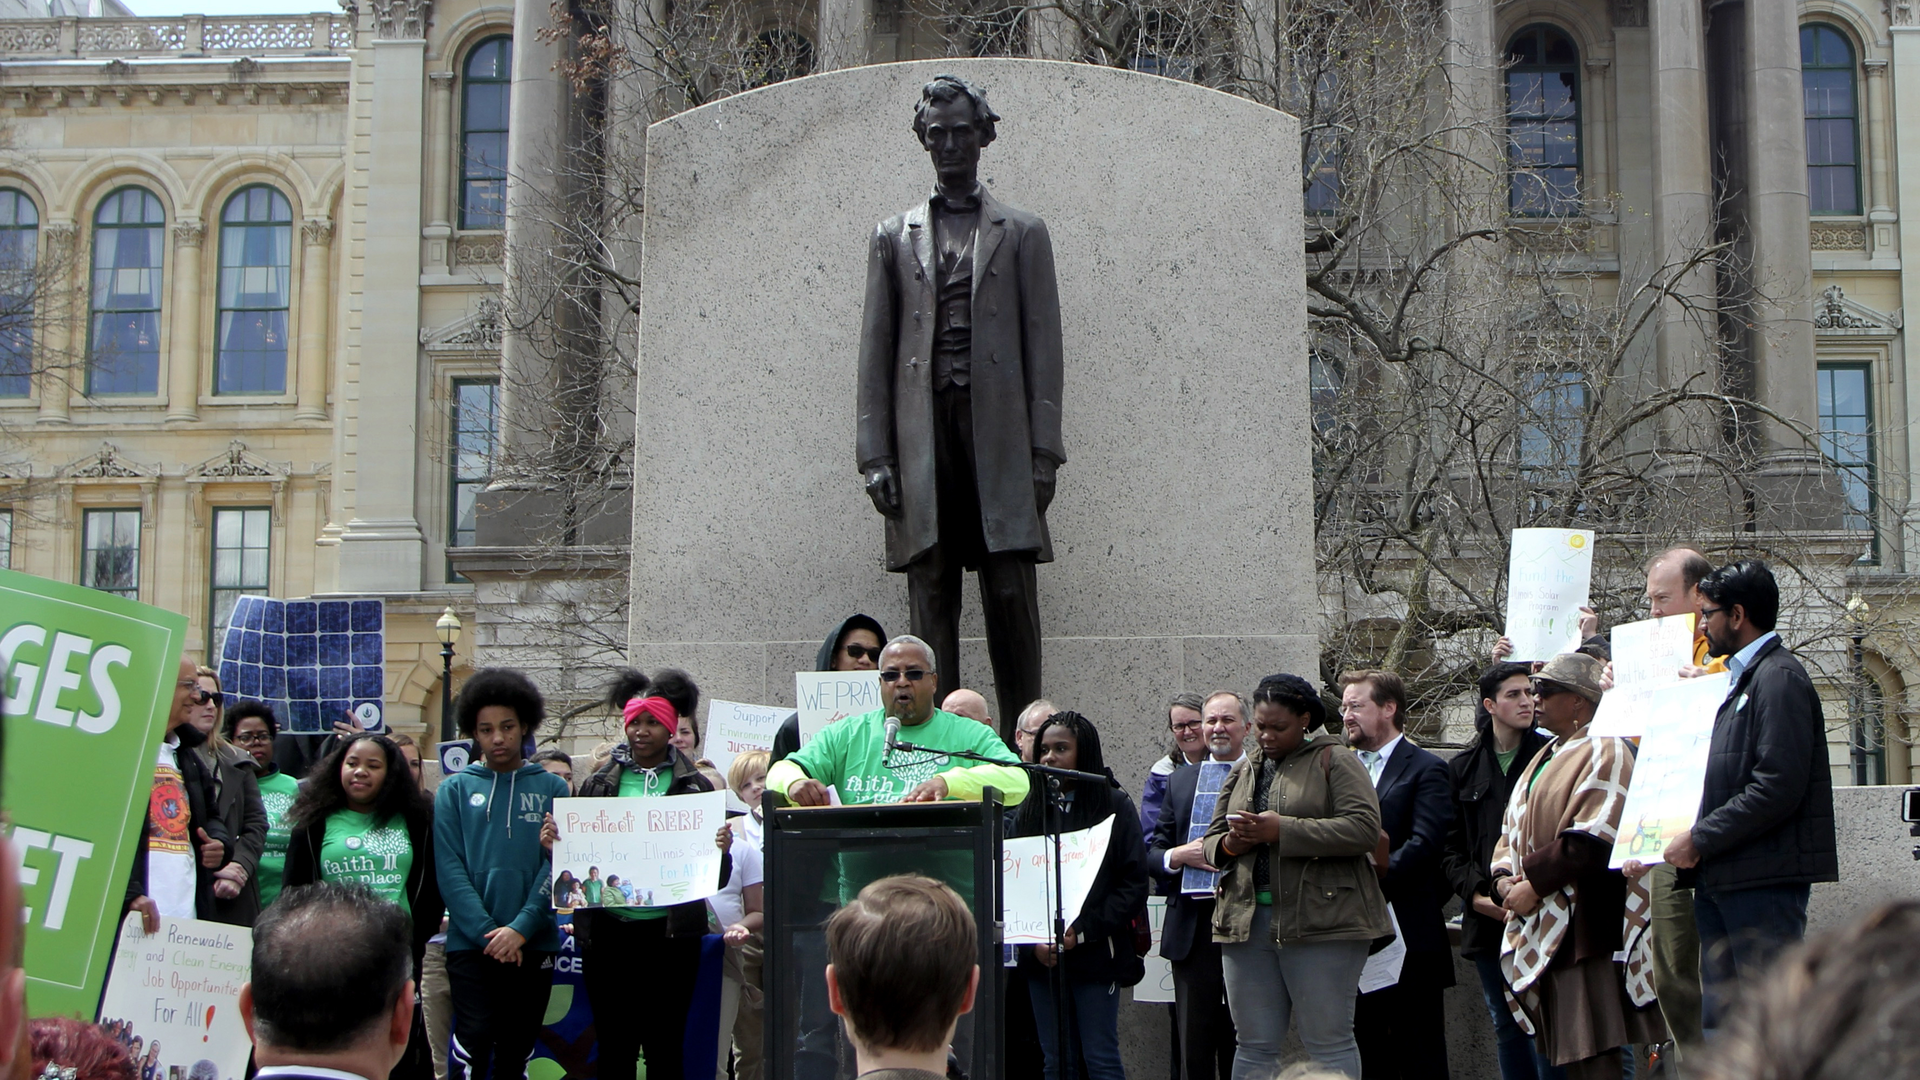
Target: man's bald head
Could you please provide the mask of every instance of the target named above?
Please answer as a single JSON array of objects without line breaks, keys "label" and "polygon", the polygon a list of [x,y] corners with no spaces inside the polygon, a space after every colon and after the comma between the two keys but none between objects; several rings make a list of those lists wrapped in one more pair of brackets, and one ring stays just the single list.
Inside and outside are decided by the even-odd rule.
[{"label": "man's bald head", "polygon": [[982,695],[971,689],[962,688],[954,691],[946,697],[941,706],[944,711],[966,717],[991,728],[995,726],[989,712],[988,704]]}]

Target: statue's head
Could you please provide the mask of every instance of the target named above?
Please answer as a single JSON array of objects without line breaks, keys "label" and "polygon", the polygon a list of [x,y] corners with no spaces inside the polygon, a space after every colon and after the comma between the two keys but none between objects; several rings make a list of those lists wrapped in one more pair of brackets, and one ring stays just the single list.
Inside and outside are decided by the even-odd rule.
[{"label": "statue's head", "polygon": [[916,109],[913,127],[916,135],[925,147],[929,113],[936,107],[962,101],[969,104],[973,113],[973,121],[979,133],[978,146],[984,147],[992,142],[996,135],[995,123],[1000,119],[990,108],[983,91],[962,79],[951,74],[939,74],[923,87],[921,99]]}]

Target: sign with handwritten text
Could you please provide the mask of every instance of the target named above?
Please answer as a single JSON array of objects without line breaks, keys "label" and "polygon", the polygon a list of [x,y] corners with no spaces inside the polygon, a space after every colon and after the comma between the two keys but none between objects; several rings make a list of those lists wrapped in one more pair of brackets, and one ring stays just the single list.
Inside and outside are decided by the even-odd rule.
[{"label": "sign with handwritten text", "polygon": [[135,1055],[135,1074],[157,1080],[239,1080],[246,1075],[251,1044],[238,1010],[239,991],[251,978],[251,935],[248,928],[204,921],[163,917],[155,935],[144,934],[138,912],[124,920],[98,1016]]},{"label": "sign with handwritten text", "polygon": [[711,701],[705,740],[705,754],[725,777],[735,757],[742,753],[755,750],[771,751],[775,733],[793,710],[784,708],[737,703],[715,699]]},{"label": "sign with handwritten text", "polygon": [[1508,596],[1504,634],[1513,644],[1512,661],[1545,661],[1557,654],[1574,650],[1580,642],[1579,628],[1580,608],[1588,604],[1595,533],[1589,530],[1535,528],[1513,530],[1508,579]]},{"label": "sign with handwritten text", "polygon": [[1693,665],[1695,633],[1693,612],[1620,624],[1611,629],[1610,639],[1615,689],[1671,683],[1681,679],[1680,669]]},{"label": "sign with handwritten text", "polygon": [[879,673],[875,671],[850,671],[846,672],[797,672],[795,676],[801,745],[804,745],[828,725],[836,720],[873,711],[882,707]]},{"label": "sign with handwritten text", "polygon": [[1165,896],[1148,896],[1147,909],[1151,930],[1152,946],[1143,960],[1145,974],[1141,982],[1132,987],[1132,1000],[1137,1003],[1175,1003],[1176,999],[1171,962],[1160,956],[1165,914],[1168,901]]},{"label": "sign with handwritten text", "polygon": [[[1038,944],[1051,942],[1055,908],[1054,843],[1049,835],[1004,839],[1002,847],[1004,941],[1011,944]],[[1110,816],[1093,827],[1060,835],[1062,911],[1065,923],[1071,925],[1078,916],[1090,892],[1110,842],[1114,818]]]},{"label": "sign with handwritten text", "polygon": [[663,907],[707,898],[718,891],[722,856],[714,840],[724,820],[726,793],[717,791],[665,797],[573,798],[554,799],[551,809],[559,835],[552,852],[554,904],[559,908],[638,906]]},{"label": "sign with handwritten text", "polygon": [[1666,845],[1680,832],[1692,828],[1699,811],[1716,714],[1729,692],[1732,676],[1723,672],[1655,687],[1639,710],[1642,721],[1636,728],[1641,740],[1609,865],[1617,869],[1630,860],[1648,864],[1663,862]]}]

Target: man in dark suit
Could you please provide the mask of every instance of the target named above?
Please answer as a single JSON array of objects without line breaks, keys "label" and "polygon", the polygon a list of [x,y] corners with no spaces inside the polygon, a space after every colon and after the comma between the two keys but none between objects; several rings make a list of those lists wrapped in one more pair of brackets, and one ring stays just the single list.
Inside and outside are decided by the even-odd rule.
[{"label": "man in dark suit", "polygon": [[1001,721],[1007,724],[1041,694],[1041,637],[1035,565],[1053,559],[1044,515],[1054,493],[1056,467],[1066,461],[1061,436],[1062,344],[1059,305],[1049,233],[1039,217],[997,202],[976,179],[980,153],[994,138],[997,118],[980,90],[953,76],[941,74],[924,87],[913,126],[939,177],[930,199],[878,225],[870,243],[858,372],[857,456],[870,498],[885,518],[887,570],[908,574],[911,631],[932,645],[937,667],[947,685],[962,685],[957,631],[963,571],[976,569]]},{"label": "man in dark suit", "polygon": [[1710,1034],[1725,1018],[1729,995],[1737,982],[1757,978],[1777,952],[1803,938],[1811,883],[1838,881],[1834,810],[1822,704],[1805,670],[1774,631],[1779,604],[1777,583],[1765,562],[1744,559],[1714,571],[1697,585],[1705,600],[1698,613],[1712,654],[1725,657],[1734,682],[1715,719],[1699,815],[1692,828],[1675,836],[1663,854],[1679,872],[1679,885],[1693,887],[1704,987],[1703,1028]]},{"label": "man in dark suit", "polygon": [[1346,737],[1370,771],[1380,805],[1390,855],[1381,870],[1383,890],[1396,915],[1406,951],[1398,984],[1357,997],[1354,1030],[1368,1080],[1405,1080],[1447,1077],[1443,991],[1454,984],[1452,954],[1442,913],[1449,891],[1441,868],[1445,842],[1453,814],[1451,778],[1443,760],[1403,738],[1406,706],[1405,684],[1396,673],[1368,669],[1341,675],[1342,716]]},{"label": "man in dark suit", "polygon": [[397,905],[377,898],[362,887],[323,883],[285,891],[261,916],[253,929],[251,981],[241,988],[238,1010],[253,1042],[258,1080],[384,1080],[405,1054],[411,1030],[415,994],[408,918]]},{"label": "man in dark suit", "polygon": [[[1229,1080],[1238,1039],[1226,998],[1220,945],[1212,939],[1211,923],[1215,900],[1211,894],[1184,895],[1180,890],[1187,867],[1212,872],[1198,840],[1189,841],[1199,780],[1204,762],[1232,763],[1244,756],[1249,719],[1246,701],[1233,691],[1217,691],[1203,701],[1202,721],[1208,756],[1203,762],[1174,769],[1149,842],[1149,867],[1168,899],[1161,940],[1161,956],[1170,962],[1174,978],[1182,1080]],[[1203,832],[1211,817],[1199,822]]]}]

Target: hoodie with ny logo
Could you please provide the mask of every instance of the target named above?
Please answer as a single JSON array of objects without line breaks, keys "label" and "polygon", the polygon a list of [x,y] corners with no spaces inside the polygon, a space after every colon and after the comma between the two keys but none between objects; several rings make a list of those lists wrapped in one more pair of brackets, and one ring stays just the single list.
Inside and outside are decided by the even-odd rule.
[{"label": "hoodie with ny logo", "polygon": [[497,773],[479,761],[441,782],[435,797],[434,842],[437,876],[448,914],[447,952],[484,949],[488,932],[507,925],[526,939],[525,950],[551,953],[560,947],[550,896],[550,855],[540,842],[541,825],[555,798],[570,795],[566,782],[531,762],[510,773]]}]

